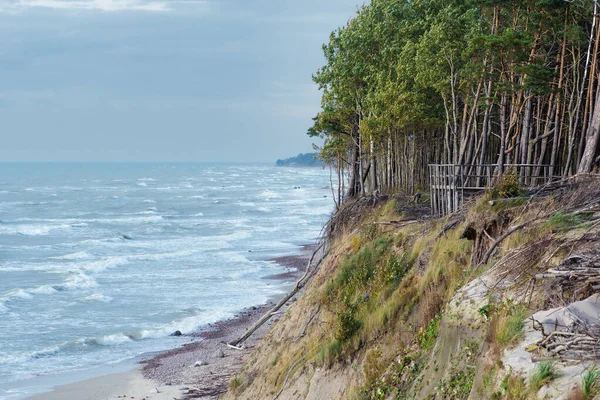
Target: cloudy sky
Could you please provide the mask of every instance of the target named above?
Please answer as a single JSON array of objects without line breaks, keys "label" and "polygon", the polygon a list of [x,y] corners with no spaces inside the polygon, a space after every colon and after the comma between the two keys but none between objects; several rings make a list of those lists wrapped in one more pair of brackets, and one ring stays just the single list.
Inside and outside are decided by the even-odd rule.
[{"label": "cloudy sky", "polygon": [[0,0],[0,161],[268,161],[310,151],[312,141],[305,133],[319,107],[320,95],[310,76],[323,62],[321,46],[333,29],[345,23],[355,12],[358,0]]}]

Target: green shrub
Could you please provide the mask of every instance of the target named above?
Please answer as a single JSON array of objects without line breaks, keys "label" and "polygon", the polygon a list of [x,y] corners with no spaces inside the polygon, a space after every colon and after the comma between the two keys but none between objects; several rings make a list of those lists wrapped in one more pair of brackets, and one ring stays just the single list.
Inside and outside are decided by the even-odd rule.
[{"label": "green shrub", "polygon": [[585,373],[582,377],[582,388],[584,399],[591,399],[600,393],[600,384],[599,380],[600,376],[600,369],[595,365]]},{"label": "green shrub", "polygon": [[335,339],[341,343],[344,343],[360,330],[362,324],[360,320],[356,317],[357,311],[357,306],[346,301],[346,303],[342,311],[338,312],[336,320],[336,326]]},{"label": "green shrub", "polygon": [[500,177],[494,185],[489,191],[487,195],[487,200],[502,198],[512,198],[522,196],[524,192],[520,179],[518,172],[515,168],[510,168]]},{"label": "green shrub", "polygon": [[423,350],[428,350],[434,345],[437,338],[439,323],[442,317],[442,314],[437,314],[435,318],[430,321],[426,327],[419,330],[418,335],[418,340],[420,345]]}]

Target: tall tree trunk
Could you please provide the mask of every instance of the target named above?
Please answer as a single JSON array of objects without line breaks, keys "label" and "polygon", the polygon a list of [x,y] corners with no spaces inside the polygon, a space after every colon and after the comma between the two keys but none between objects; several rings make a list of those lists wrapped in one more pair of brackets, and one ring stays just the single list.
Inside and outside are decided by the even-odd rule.
[{"label": "tall tree trunk", "polygon": [[600,87],[596,94],[596,101],[591,122],[588,129],[585,149],[579,166],[578,172],[579,174],[586,173],[590,173],[592,169],[600,137]]}]

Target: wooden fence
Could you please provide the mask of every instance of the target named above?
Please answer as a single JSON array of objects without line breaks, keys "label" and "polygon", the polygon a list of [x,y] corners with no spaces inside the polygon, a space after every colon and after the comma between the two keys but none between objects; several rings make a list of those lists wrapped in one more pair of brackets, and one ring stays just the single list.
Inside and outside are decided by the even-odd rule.
[{"label": "wooden fence", "polygon": [[549,165],[516,164],[503,166],[496,164],[474,165],[434,164],[429,165],[430,181],[431,203],[433,214],[440,217],[456,212],[467,196],[486,190],[494,184],[496,179],[506,171],[511,169],[515,170],[521,184],[527,187],[543,185],[558,177],[553,175],[554,167]]}]

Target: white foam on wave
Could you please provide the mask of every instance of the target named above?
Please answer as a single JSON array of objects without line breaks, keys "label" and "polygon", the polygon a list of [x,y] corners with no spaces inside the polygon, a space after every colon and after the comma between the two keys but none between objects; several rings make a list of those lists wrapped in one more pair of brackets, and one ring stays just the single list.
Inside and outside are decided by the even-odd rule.
[{"label": "white foam on wave", "polygon": [[179,331],[183,334],[190,334],[198,331],[202,327],[214,322],[227,319],[233,316],[232,314],[221,311],[206,314],[188,317],[181,320],[171,322],[171,323],[158,327],[154,329],[142,330],[140,334],[140,339],[160,338],[170,336],[174,331]]},{"label": "white foam on wave", "polygon": [[172,252],[163,253],[145,254],[141,255],[129,256],[128,258],[133,261],[155,261],[173,258],[183,257],[188,256],[194,254],[197,250],[188,249]]},{"label": "white foam on wave", "polygon": [[71,253],[60,256],[50,257],[51,259],[64,260],[77,260],[88,259],[92,256],[86,252],[84,251],[80,251],[82,252]]},{"label": "white foam on wave", "polygon": [[200,212],[195,214],[194,213],[193,217],[200,217],[204,216],[204,213]]},{"label": "white foam on wave", "polygon": [[147,187],[147,183],[145,182],[138,182],[137,185],[143,187]]},{"label": "white foam on wave", "polygon": [[98,292],[94,292],[94,293],[82,299],[85,301],[97,301],[105,303],[109,303],[112,302],[113,298],[111,297]]},{"label": "white foam on wave", "polygon": [[28,224],[26,225],[4,225],[0,226],[0,235],[13,235],[36,236],[41,236],[50,234],[51,231],[58,230],[66,230],[72,227],[68,224],[54,225],[34,225]]},{"label": "white foam on wave", "polygon": [[47,295],[52,294],[58,292],[53,286],[49,285],[44,285],[36,288],[30,289],[15,289],[3,295],[0,299],[0,311],[8,312],[8,308],[5,303],[14,300],[27,300],[31,299],[36,295]]},{"label": "white foam on wave", "polygon": [[74,273],[69,277],[65,280],[64,287],[71,289],[90,288],[99,286],[96,280],[90,276],[80,271],[75,273]]},{"label": "white foam on wave", "polygon": [[29,290],[29,293],[36,294],[53,294],[58,292],[55,287],[54,287],[50,285],[44,285],[33,289]]},{"label": "white foam on wave", "polygon": [[10,292],[6,295],[6,299],[7,298],[29,299],[32,298],[32,294],[27,291],[24,289],[17,289]]},{"label": "white foam on wave", "polygon": [[91,219],[88,221],[93,222],[109,224],[129,224],[148,223],[159,222],[163,220],[163,217],[159,215],[150,215],[148,216],[125,217],[123,218],[109,218]]},{"label": "white foam on wave", "polygon": [[78,340],[79,343],[85,343],[89,342],[95,344],[103,346],[107,346],[120,345],[132,341],[132,338],[122,333],[117,334],[107,335],[100,338],[94,338],[88,339]]},{"label": "white foam on wave", "polygon": [[126,257],[120,256],[110,256],[105,258],[88,262],[81,263],[79,267],[84,271],[95,272],[101,272],[106,270],[112,268],[116,267],[120,265],[126,264],[130,261]]},{"label": "white foam on wave", "polygon": [[188,198],[192,199],[202,199],[206,198],[202,195],[195,195]]},{"label": "white foam on wave", "polygon": [[259,196],[267,200],[276,199],[281,197],[280,195],[268,189],[264,191],[259,195]]},{"label": "white foam on wave", "polygon": [[261,212],[268,213],[272,212],[272,210],[270,208],[266,207],[259,207],[257,208],[256,209],[256,210]]},{"label": "white foam on wave", "polygon": [[143,201],[143,203],[147,203],[154,204],[156,203],[156,201],[151,199],[147,199]]},{"label": "white foam on wave", "polygon": [[153,215],[157,212],[153,210],[145,210],[147,211],[142,211],[135,214],[139,215]]},{"label": "white foam on wave", "polygon": [[49,357],[58,353],[62,348],[65,343],[63,345],[59,345],[45,348],[29,352],[22,352],[10,354],[11,353],[4,353],[0,352],[0,365],[21,364],[29,362],[33,360],[42,358]]}]

